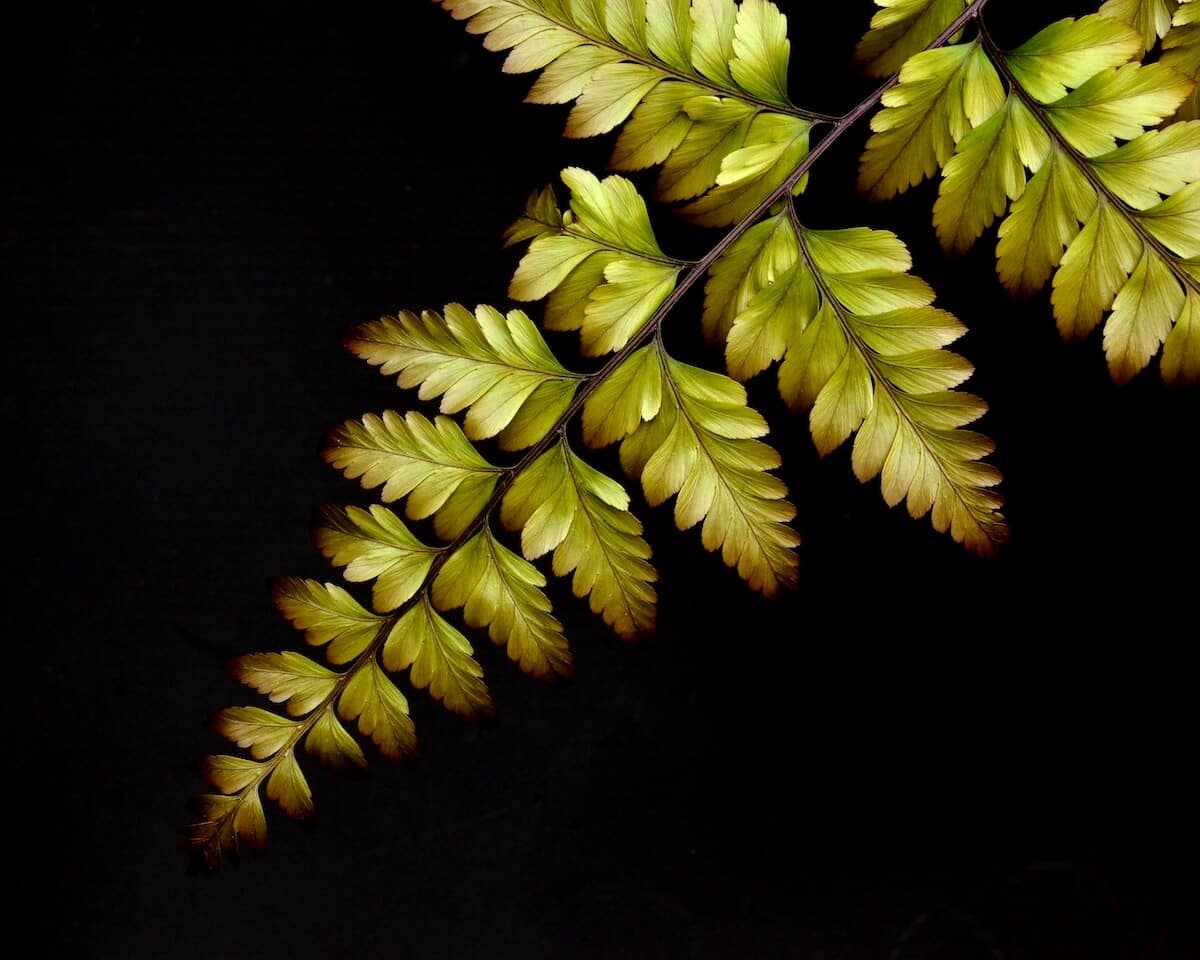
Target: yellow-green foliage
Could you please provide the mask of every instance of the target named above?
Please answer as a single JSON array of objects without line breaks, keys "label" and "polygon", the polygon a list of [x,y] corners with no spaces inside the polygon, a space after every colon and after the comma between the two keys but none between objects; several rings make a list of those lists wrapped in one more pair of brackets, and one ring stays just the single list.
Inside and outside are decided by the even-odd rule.
[{"label": "yellow-green foliage", "polygon": [[[947,348],[966,331],[914,274],[906,245],[891,232],[866,228],[814,229],[803,224],[796,202],[816,158],[881,101],[859,175],[863,190],[886,198],[944,170],[933,219],[946,250],[965,251],[998,216],[1000,280],[1015,294],[1039,290],[1053,274],[1053,306],[1065,336],[1084,336],[1108,313],[1104,340],[1114,377],[1125,380],[1146,365],[1163,343],[1162,375],[1180,383],[1200,376],[1200,123],[1195,118],[1200,1],[1108,0],[1099,14],[1053,24],[1013,51],[998,51],[979,17],[987,0],[883,0],[855,54],[866,73],[891,79],[841,118],[796,108],[786,92],[790,46],[784,14],[765,0],[438,0],[514,72],[538,72],[529,101],[570,104],[568,137],[618,132],[611,163],[618,171],[660,167],[654,191],[696,224],[731,227],[700,261],[672,258],[659,247],[645,201],[630,180],[566,168],[566,205],[551,186],[533,195],[505,241],[525,247],[508,292],[515,301],[544,302],[543,327],[577,332],[586,372],[568,370],[526,312],[450,303],[440,312],[402,313],[359,325],[348,348],[439,412],[370,412],[331,431],[324,459],[383,503],[322,508],[315,543],[350,585],[371,584],[369,604],[338,584],[288,578],[276,585],[275,604],[316,653],[253,653],[233,662],[234,675],[278,706],[226,708],[213,727],[250,755],[208,757],[203,772],[218,792],[203,795],[184,841],[215,866],[225,853],[266,842],[262,792],[298,818],[314,810],[299,752],[339,768],[367,763],[356,730],[392,759],[413,754],[417,738],[398,674],[465,719],[494,710],[468,633],[483,630],[524,671],[544,680],[572,674],[571,651],[547,596],[540,560],[625,639],[654,628],[656,571],[628,489],[587,462],[586,449],[619,445],[620,465],[651,508],[673,499],[674,520],[766,597],[796,583],[798,538],[778,456],[740,383],[773,368],[783,400],[807,420],[822,455],[852,440],[852,470],[862,483],[879,476],[882,495],[982,555],[1007,540],[989,438],[968,428],[987,410],[985,402],[959,389],[973,367]],[[667,352],[661,328],[690,288],[704,286],[699,328],[723,349],[728,375],[687,364]],[[1160,50],[1159,62],[1141,65],[1146,50]],[[568,439],[577,416],[583,444]]]},{"label": "yellow-green foliage", "polygon": [[[897,85],[885,95],[860,167],[860,187],[880,199],[892,196],[944,170],[932,217],[942,244],[950,253],[966,251],[998,216],[997,272],[1012,294],[1029,295],[1042,288],[1053,274],[1053,311],[1064,338],[1085,338],[1104,319],[1104,347],[1113,379],[1126,381],[1143,369],[1162,348],[1161,374],[1170,382],[1196,382],[1200,372],[1200,121],[1181,119],[1195,115],[1196,78],[1200,73],[1200,29],[1195,22],[1198,4],[1148,0],[1109,0],[1098,14],[1055,22],[1012,51],[1000,51],[981,23],[970,41],[916,54],[905,62]],[[1163,57],[1153,64],[1137,60],[1162,37]]]},{"label": "yellow-green foliage", "polygon": [[673,202],[703,196],[681,209],[697,223],[721,227],[736,222],[783,181],[808,152],[810,129],[823,115],[794,107],[787,94],[787,78],[790,47],[784,14],[764,0],[625,0],[439,0],[455,19],[466,19],[468,32],[484,35],[487,49],[508,52],[502,68],[511,73],[542,71],[526,100],[542,104],[575,103],[567,118],[565,136],[578,138],[601,135],[624,125],[610,161],[615,170],[637,170],[662,164],[656,187],[656,198]]}]

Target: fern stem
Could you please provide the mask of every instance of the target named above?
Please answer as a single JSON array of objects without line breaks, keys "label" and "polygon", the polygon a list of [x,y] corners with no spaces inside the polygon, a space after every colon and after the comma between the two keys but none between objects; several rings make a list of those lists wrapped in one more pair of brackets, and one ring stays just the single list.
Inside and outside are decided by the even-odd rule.
[{"label": "fern stem", "polygon": [[649,56],[642,56],[603,37],[594,36],[552,16],[543,8],[530,6],[520,0],[509,0],[516,6],[538,15],[563,30],[579,36],[592,45],[605,48],[619,54],[622,59],[652,68],[674,79],[687,82],[713,92],[715,95],[735,98],[765,110],[806,120],[815,124],[836,122],[839,118],[831,115],[773,102],[760,98],[740,89],[734,90],[710,80],[697,72],[693,73],[678,69],[656,58]]},{"label": "fern stem", "polygon": [[1146,246],[1153,249],[1183,287],[1200,295],[1200,283],[1182,268],[1181,260],[1148,230],[1131,207],[1108,187],[1096,172],[1090,159],[1068,142],[1046,112],[1043,105],[1032,97],[1009,68],[1004,53],[994,41],[981,17],[978,23],[981,42],[990,59],[1027,109],[1034,115],[1046,133],[1058,148],[1064,151],[1083,174],[1096,193],[1117,210]]}]

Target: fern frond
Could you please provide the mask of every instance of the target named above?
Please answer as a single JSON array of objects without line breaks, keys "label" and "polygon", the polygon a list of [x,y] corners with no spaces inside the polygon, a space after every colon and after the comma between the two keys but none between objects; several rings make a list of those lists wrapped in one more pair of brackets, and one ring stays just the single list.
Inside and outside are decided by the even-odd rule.
[{"label": "fern frond", "polygon": [[551,190],[531,197],[524,217],[511,227],[507,234],[509,244],[532,238],[509,287],[513,299],[528,301],[548,297],[545,320],[548,330],[580,330],[582,352],[590,357],[622,348],[644,325],[673,290],[684,262],[666,258],[655,239],[644,201],[631,182],[620,176],[609,176],[602,181],[583,169],[567,168],[560,176],[571,192],[570,209],[561,213]]},{"label": "fern frond", "polygon": [[855,51],[854,59],[868,75],[876,77],[889,77],[899,72],[908,58],[926,49],[966,8],[969,0],[875,0],[880,8],[872,17],[869,30],[860,40]]},{"label": "fern frond", "polygon": [[516,309],[504,315],[490,306],[480,305],[473,316],[461,304],[447,304],[443,315],[427,310],[419,317],[406,311],[358,327],[347,341],[348,348],[385,374],[399,374],[397,383],[403,388],[419,387],[418,395],[423,401],[441,396],[441,413],[451,414],[468,409],[463,425],[468,439],[478,440],[496,436],[502,449],[515,450],[536,444],[569,405],[583,376],[570,373],[560,364],[524,313]]},{"label": "fern frond", "polygon": [[584,409],[585,438],[597,447],[621,439],[621,463],[630,477],[640,479],[648,502],[655,507],[675,495],[675,524],[684,531],[703,520],[702,543],[707,550],[720,550],[727,565],[736,569],[752,588],[770,596],[795,582],[797,534],[787,524],[796,511],[786,500],[786,486],[769,472],[780,465],[779,454],[758,439],[769,431],[760,414],[748,407],[744,388],[728,378],[681,362],[668,356],[660,340],[627,358],[608,383],[590,397]]},{"label": "fern frond", "polygon": [[442,5],[472,33],[485,34],[485,48],[510,51],[502,69],[513,74],[543,70],[526,99],[538,103],[575,103],[566,124],[567,137],[591,137],[624,126],[610,161],[615,170],[636,170],[662,165],[656,193],[663,200],[686,200],[715,191],[683,209],[699,223],[718,226],[734,223],[780,184],[807,152],[809,132],[815,122],[837,119],[792,106],[786,88],[789,54],[786,17],[767,0],[578,0],[441,0]]},{"label": "fern frond", "polygon": [[[711,336],[726,337],[730,370],[743,379],[780,360],[783,394],[797,407],[810,406],[814,439],[825,452],[858,430],[853,466],[862,479],[882,473],[885,494],[982,553],[1004,537],[986,438],[962,429],[986,409],[980,400],[952,390],[971,373],[966,362],[940,348],[962,333],[955,319],[931,307],[932,292],[907,272],[909,254],[893,236],[876,230],[814,231],[800,226],[791,200],[815,158],[876,102],[879,92],[854,108],[810,154],[807,131],[819,117],[790,107],[785,90],[788,44],[783,16],[762,0],[442,0],[518,70],[546,68],[533,93],[577,100],[570,123],[580,136],[627,123],[616,152],[632,167],[662,162],[660,196],[697,200],[684,209],[701,223],[737,223],[698,263],[671,259],[658,248],[643,200],[627,180],[568,169],[571,206],[563,212],[549,189],[534,196],[507,239],[530,244],[513,280],[513,296],[548,300],[547,326],[580,330],[585,354],[616,353],[594,374],[573,374],[559,363],[525,313],[449,305],[444,312],[388,316],[355,330],[349,347],[425,400],[440,398],[442,416],[369,414],[333,430],[324,458],[387,502],[407,497],[406,517],[429,520],[442,545],[428,546],[384,506],[324,508],[314,537],[323,553],[355,584],[374,580],[372,611],[338,585],[298,579],[280,580],[275,597],[282,612],[336,669],[292,652],[253,654],[234,661],[233,672],[284,710],[234,707],[217,715],[215,729],[249,751],[249,758],[211,756],[204,772],[219,792],[199,798],[200,821],[185,830],[185,842],[214,865],[224,853],[265,841],[262,789],[293,817],[312,813],[313,799],[296,754],[299,746],[333,767],[366,763],[350,724],[392,758],[414,753],[417,742],[407,700],[388,674],[406,670],[412,683],[466,718],[493,710],[471,642],[442,614],[461,608],[467,625],[487,631],[525,671],[544,677],[571,673],[571,654],[532,560],[550,554],[552,568],[623,637],[654,627],[656,572],[624,487],[587,464],[568,444],[567,425],[580,412],[588,445],[621,444],[621,463],[653,505],[674,497],[677,526],[702,525],[701,540],[765,595],[794,582],[797,543],[776,452],[760,440],[768,430],[737,382],[669,357],[660,334],[663,320],[691,286],[710,277],[704,325]],[[1189,203],[1153,210],[1159,234],[1176,243],[1194,216]],[[494,466],[471,443],[490,437],[523,455],[512,466]],[[984,0],[972,0],[928,43],[939,46],[978,13]],[[1179,177],[1170,137],[1152,152],[1160,180]],[[520,535],[520,555],[492,532],[496,512],[504,526]],[[449,415],[464,412],[465,431]]]},{"label": "fern frond", "polygon": [[579,458],[562,438],[518,475],[501,503],[501,519],[508,530],[520,531],[522,552],[531,561],[553,551],[552,564],[555,575],[564,576],[573,572],[572,589],[576,597],[590,596],[590,605],[620,636],[630,639],[653,628],[655,620],[655,572],[649,561],[651,550],[642,537],[641,523],[628,511],[629,497],[620,485]]},{"label": "fern frond", "polygon": [[447,560],[432,585],[434,603],[441,611],[464,607],[464,618],[471,628],[488,627],[492,641],[506,648],[508,656],[525,672],[544,680],[556,675],[572,676],[572,657],[560,623],[551,613],[551,605],[543,590],[547,580],[532,564],[500,543],[487,524]]},{"label": "fern frond", "polygon": [[[252,759],[220,755],[206,758],[202,773],[221,793],[198,797],[199,821],[184,829],[183,843],[201,853],[211,869],[225,853],[235,854],[241,843],[260,848],[266,841],[266,824],[260,793],[262,787],[290,816],[304,818],[314,811],[311,792],[294,754],[302,739],[307,751],[334,768],[366,763],[360,747],[339,720],[358,721],[359,732],[371,737],[385,754],[397,759],[415,752],[416,742],[406,700],[378,665],[376,655],[385,635],[382,631],[346,672],[336,674],[296,653],[247,655],[234,662],[234,675],[279,702],[287,702],[289,718],[254,707],[226,708],[213,719],[214,729],[248,751]],[[344,615],[339,597],[326,618],[314,613],[309,621],[336,620]],[[321,586],[292,584],[293,592],[309,592],[314,601],[319,599]]]},{"label": "fern frond", "polygon": [[971,365],[944,348],[966,330],[951,314],[932,307],[933,290],[906,272],[912,263],[906,247],[890,232],[864,229],[817,231],[802,226],[790,207],[747,232],[714,267],[706,291],[706,318],[710,329],[727,331],[726,357],[731,373],[745,380],[782,359],[778,374],[780,393],[794,410],[810,410],[810,429],[819,452],[832,452],[857,430],[852,461],[855,474],[863,482],[881,474],[884,499],[892,506],[904,499],[913,518],[932,512],[933,526],[978,553],[991,554],[1009,536],[993,488],[1001,478],[993,466],[980,461],[993,450],[990,439],[964,428],[988,409],[979,398],[953,390],[971,375]]},{"label": "fern frond", "polygon": [[419,590],[440,551],[421,543],[395,514],[380,505],[371,505],[368,510],[353,506],[342,508],[327,506],[321,509],[321,522],[313,533],[318,549],[336,566],[346,567],[342,575],[350,582],[375,581],[373,592],[373,609],[382,614],[400,606]]},{"label": "fern frond", "polygon": [[382,485],[382,499],[387,503],[407,496],[406,515],[412,519],[432,518],[438,536],[450,541],[463,531],[488,501],[504,470],[489,463],[477,452],[454,420],[441,415],[432,422],[414,411],[403,416],[388,410],[381,415],[367,414],[359,421],[348,421],[332,432],[324,460],[367,489]]},{"label": "fern frond", "polygon": [[1134,30],[1140,38],[1141,46],[1140,55],[1150,51],[1158,40],[1166,35],[1171,26],[1173,14],[1179,5],[1178,0],[1106,0],[1099,8],[1100,15],[1121,22]]},{"label": "fern frond", "polygon": [[959,46],[957,58],[984,63],[972,76],[938,67],[953,48],[916,55],[906,64],[897,87],[886,96],[862,161],[860,186],[884,198],[945,167],[933,218],[942,246],[955,253],[967,249],[997,217],[1008,214],[999,227],[997,272],[1010,293],[1029,296],[1053,277],[1053,310],[1064,338],[1086,337],[1110,310],[1103,340],[1112,377],[1123,382],[1141,370],[1166,343],[1162,374],[1172,382],[1198,379],[1192,300],[1199,298],[1194,181],[1200,180],[1200,128],[1191,122],[1150,130],[1175,112],[1194,84],[1162,62],[1145,65],[1129,61],[1143,52],[1143,39],[1134,29],[1103,15],[1056,22],[1010,53],[999,51],[981,22],[978,38]]},{"label": "fern frond", "polygon": [[1160,62],[1192,80],[1193,85],[1191,94],[1181,105],[1173,120],[1191,120],[1200,119],[1200,4],[1192,0],[1182,0],[1175,12],[1172,27],[1162,41],[1162,54]]}]

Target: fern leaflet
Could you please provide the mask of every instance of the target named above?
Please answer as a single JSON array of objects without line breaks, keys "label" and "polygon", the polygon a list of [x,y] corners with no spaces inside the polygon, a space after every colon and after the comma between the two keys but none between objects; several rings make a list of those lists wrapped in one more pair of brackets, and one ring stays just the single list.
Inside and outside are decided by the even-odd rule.
[{"label": "fern leaflet", "polygon": [[655,192],[660,200],[673,201],[700,198],[682,209],[699,223],[721,226],[735,223],[782,182],[807,153],[813,124],[838,119],[792,106],[786,90],[789,53],[786,16],[766,0],[612,0],[440,0],[454,18],[467,20],[467,31],[484,35],[487,49],[509,51],[502,69],[513,74],[543,70],[526,99],[538,103],[574,103],[564,133],[569,137],[593,137],[624,125],[610,163],[617,170],[636,170],[662,165]]}]

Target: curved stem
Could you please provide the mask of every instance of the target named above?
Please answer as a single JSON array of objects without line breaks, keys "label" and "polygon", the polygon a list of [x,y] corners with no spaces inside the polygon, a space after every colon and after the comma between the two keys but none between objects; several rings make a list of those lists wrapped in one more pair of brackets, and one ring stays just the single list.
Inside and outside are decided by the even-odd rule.
[{"label": "curved stem", "polygon": [[[703,258],[689,265],[676,287],[640,330],[597,371],[587,376],[572,401],[542,439],[529,448],[517,463],[505,469],[492,495],[467,527],[439,552],[421,584],[410,599],[386,617],[370,645],[352,661],[326,697],[308,715],[296,722],[296,729],[282,748],[261,764],[261,774],[236,794],[241,799],[258,790],[263,782],[343,693],[348,683],[369,660],[376,657],[392,630],[417,602],[424,602],[429,590],[448,559],[481,531],[518,476],[555,444],[566,441],[566,428],[589,398],[608,377],[651,337],[660,337],[663,320],[724,253],[780,199],[789,198],[796,185],[827,150],[881,101],[882,96],[900,80],[896,74],[838,119],[799,111],[795,115],[833,123],[827,133],[816,143],[792,173],[725,234]],[[976,18],[989,0],[974,0],[925,50],[943,45],[967,23]],[[236,805],[219,823],[235,815],[241,804]],[[780,111],[780,106],[763,103],[764,108]],[[220,843],[218,828],[210,842]],[[680,79],[702,83],[680,73]],[[656,60],[652,66],[663,68]]]}]

